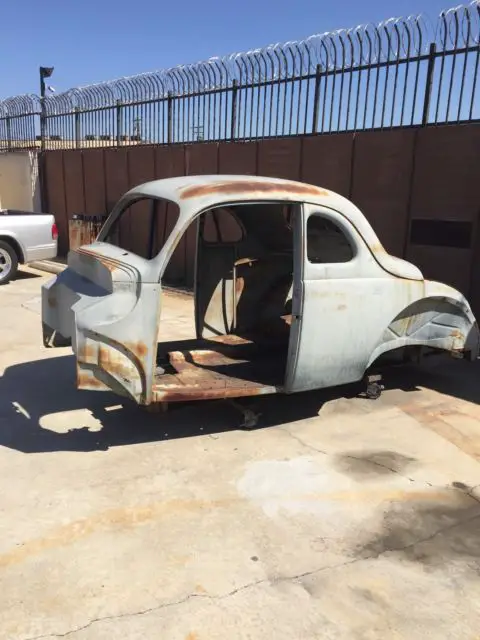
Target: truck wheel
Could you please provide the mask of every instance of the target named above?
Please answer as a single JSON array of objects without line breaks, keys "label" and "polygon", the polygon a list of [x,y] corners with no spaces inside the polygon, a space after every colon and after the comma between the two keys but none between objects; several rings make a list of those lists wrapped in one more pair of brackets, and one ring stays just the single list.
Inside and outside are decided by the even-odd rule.
[{"label": "truck wheel", "polygon": [[8,283],[15,275],[18,269],[18,259],[15,251],[9,243],[0,240],[0,285]]}]

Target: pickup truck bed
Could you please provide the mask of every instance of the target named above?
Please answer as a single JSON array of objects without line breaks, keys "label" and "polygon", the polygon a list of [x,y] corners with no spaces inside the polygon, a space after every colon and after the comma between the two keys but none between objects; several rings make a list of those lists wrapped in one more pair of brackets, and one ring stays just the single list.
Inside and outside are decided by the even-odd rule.
[{"label": "pickup truck bed", "polygon": [[35,261],[55,258],[57,254],[57,244],[58,232],[54,217],[50,214],[36,213],[18,210],[6,209],[8,210],[0,210],[0,285],[5,284],[15,276],[19,264],[24,264]]}]

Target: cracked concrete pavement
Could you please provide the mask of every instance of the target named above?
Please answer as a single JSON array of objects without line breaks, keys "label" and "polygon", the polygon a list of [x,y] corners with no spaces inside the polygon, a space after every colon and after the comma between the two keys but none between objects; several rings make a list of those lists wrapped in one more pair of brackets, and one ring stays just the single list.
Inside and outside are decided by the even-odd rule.
[{"label": "cracked concrete pavement", "polygon": [[[258,430],[240,431],[241,414],[227,402],[184,404],[165,414],[151,414],[108,394],[75,391],[73,361],[69,349],[45,350],[41,344],[39,285],[48,278],[25,268],[17,281],[0,289],[0,400],[0,589],[0,637],[9,640],[69,638],[73,640],[133,639],[199,640],[227,638],[324,639],[430,638],[462,640],[480,637],[480,412],[479,367],[442,357],[420,369],[390,371],[385,381],[387,389],[377,402],[358,398],[350,387],[289,397],[256,398],[243,403],[262,417]],[[192,331],[191,299],[170,294],[161,320],[165,337],[188,337]]]}]

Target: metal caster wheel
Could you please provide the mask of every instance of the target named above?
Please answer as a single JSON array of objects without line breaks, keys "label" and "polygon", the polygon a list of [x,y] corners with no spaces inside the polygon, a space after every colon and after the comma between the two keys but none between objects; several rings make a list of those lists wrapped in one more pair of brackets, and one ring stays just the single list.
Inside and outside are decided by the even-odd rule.
[{"label": "metal caster wheel", "polygon": [[252,410],[245,407],[241,404],[232,399],[228,399],[227,402],[243,415],[243,422],[238,427],[245,430],[250,430],[256,428],[258,424],[261,413],[257,414]]},{"label": "metal caster wheel", "polygon": [[366,393],[366,397],[370,399],[378,399],[381,395],[382,392],[384,388],[383,385],[379,384],[380,383],[372,382],[374,383],[369,383],[367,386]]}]

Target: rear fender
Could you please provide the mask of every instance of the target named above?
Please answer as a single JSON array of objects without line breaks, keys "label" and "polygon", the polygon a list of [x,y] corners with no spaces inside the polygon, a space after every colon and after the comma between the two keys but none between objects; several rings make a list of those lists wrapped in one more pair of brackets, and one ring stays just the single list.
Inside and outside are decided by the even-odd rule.
[{"label": "rear fender", "polygon": [[386,329],[377,346],[371,354],[367,368],[383,353],[407,346],[425,346],[459,354],[465,354],[470,359],[477,359],[479,352],[480,337],[477,323],[466,300],[459,293],[457,297],[431,296],[420,299],[409,305],[393,319]]}]

